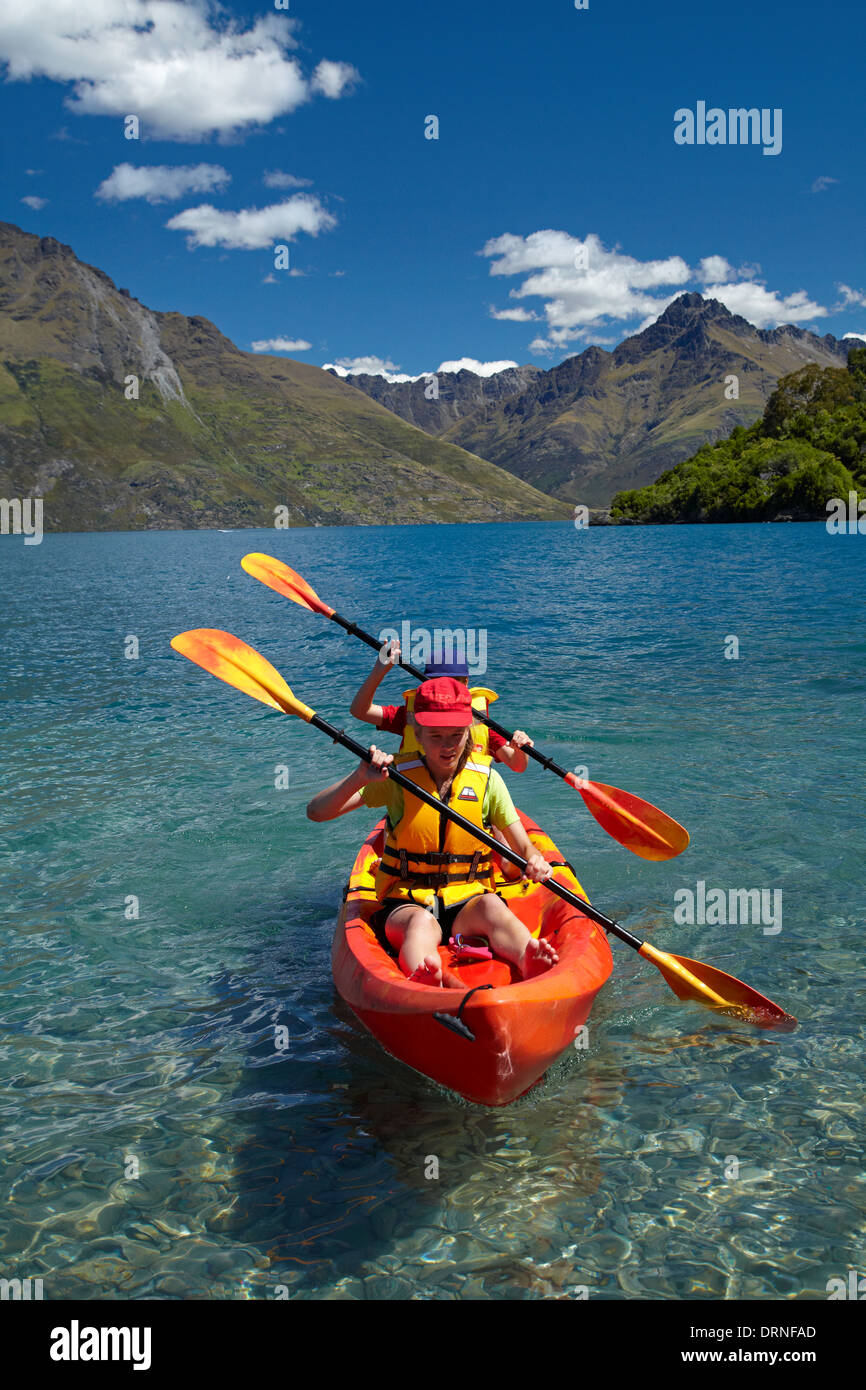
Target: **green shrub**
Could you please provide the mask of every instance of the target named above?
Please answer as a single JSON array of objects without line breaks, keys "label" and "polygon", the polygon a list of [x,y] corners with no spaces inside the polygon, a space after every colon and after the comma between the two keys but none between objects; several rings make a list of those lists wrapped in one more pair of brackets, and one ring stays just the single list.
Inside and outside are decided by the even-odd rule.
[{"label": "green shrub", "polygon": [[648,522],[768,520],[783,514],[816,519],[825,517],[828,498],[847,495],[850,489],[866,495],[866,345],[851,350],[847,369],[821,368],[813,363],[781,379],[769,399],[762,419],[749,427],[737,426],[726,440],[703,445],[694,456],[662,474],[654,485],[617,494],[611,503],[611,520]]}]

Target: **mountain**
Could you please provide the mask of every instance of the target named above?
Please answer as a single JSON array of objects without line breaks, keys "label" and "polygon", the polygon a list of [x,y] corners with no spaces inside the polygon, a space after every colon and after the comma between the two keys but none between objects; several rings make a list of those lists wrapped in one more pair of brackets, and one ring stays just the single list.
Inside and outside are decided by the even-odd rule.
[{"label": "mountain", "polygon": [[82,530],[274,525],[276,507],[288,507],[292,524],[352,524],[533,519],[567,516],[569,507],[489,463],[409,425],[328,371],[294,361],[242,352],[207,319],[151,311],[99,270],[80,261],[69,247],[0,222],[0,497],[43,496],[45,529]]},{"label": "mountain", "polygon": [[866,496],[866,345],[851,347],[846,370],[809,365],[780,380],[760,419],[748,428],[737,427],[726,441],[703,445],[692,458],[663,473],[654,485],[617,494],[611,505],[612,523],[642,523],[828,520],[828,514],[854,520],[866,530],[866,517],[861,522],[857,503]]},{"label": "mountain", "polygon": [[438,436],[458,421],[480,408],[498,404],[528,388],[543,373],[542,369],[529,365],[505,369],[488,376],[482,376],[465,369],[455,373],[433,373],[410,382],[389,382],[382,376],[359,374],[343,378],[401,418],[431,434]]},{"label": "mountain", "polygon": [[[477,403],[452,424],[436,429],[437,436],[483,456],[548,493],[593,507],[604,507],[617,491],[651,482],[663,470],[691,456],[703,443],[723,438],[737,425],[749,425],[758,417],[778,380],[808,363],[844,368],[849,347],[829,335],[822,337],[789,325],[767,332],[730,313],[720,301],[703,299],[699,294],[684,294],[671,303],[655,323],[610,351],[594,346],[546,371],[537,372],[519,389],[497,401],[490,384],[495,378],[477,379]],[[390,404],[403,416],[418,395],[414,388],[391,388]],[[471,401],[473,391],[461,384],[457,399]],[[369,390],[385,400],[380,378]],[[739,398],[727,398],[734,386],[725,379],[734,375]],[[371,378],[352,378],[363,390]]]}]

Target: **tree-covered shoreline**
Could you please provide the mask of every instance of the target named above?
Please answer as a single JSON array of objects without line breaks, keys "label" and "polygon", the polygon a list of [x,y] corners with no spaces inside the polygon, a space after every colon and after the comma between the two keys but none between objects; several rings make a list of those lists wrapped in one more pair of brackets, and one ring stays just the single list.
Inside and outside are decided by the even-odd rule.
[{"label": "tree-covered shoreline", "polygon": [[610,519],[613,524],[826,520],[830,500],[856,493],[858,498],[866,496],[866,348],[865,344],[851,349],[847,369],[823,368],[813,364],[781,379],[768,402],[762,418],[749,427],[737,427],[726,440],[702,446],[695,455],[661,474],[655,484],[617,494],[612,501]]}]

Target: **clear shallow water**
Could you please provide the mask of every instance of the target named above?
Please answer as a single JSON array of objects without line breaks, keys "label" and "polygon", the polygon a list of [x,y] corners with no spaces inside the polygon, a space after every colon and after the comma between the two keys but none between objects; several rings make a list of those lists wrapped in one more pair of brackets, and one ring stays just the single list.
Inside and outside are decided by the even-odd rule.
[{"label": "clear shallow water", "polygon": [[[0,540],[2,727],[0,1026],[0,1277],[43,1278],[46,1298],[265,1298],[284,1285],[298,1298],[534,1298],[575,1294],[614,1299],[826,1298],[826,1280],[866,1266],[866,1185],[862,1164],[866,1075],[862,998],[866,542],[813,525],[576,530],[569,525],[532,525],[47,536],[40,547]],[[802,1021],[795,1034],[762,1033],[676,1001],[654,969],[614,943],[615,973],[592,1013],[589,1051],[567,1055],[531,1095],[500,1112],[468,1106],[394,1063],[352,1025],[333,993],[328,956],[337,900],[367,820],[359,814],[322,828],[302,816],[309,794],[349,769],[348,756],[319,736],[220,684],[170,651],[170,636],[191,626],[223,626],[256,645],[311,704],[363,736],[344,711],[373,658],[369,650],[246,577],[238,562],[252,548],[283,557],[340,611],[375,632],[388,623],[487,628],[488,674],[502,722],[524,726],[561,762],[645,796],[687,824],[693,840],[684,857],[662,866],[640,862],[601,832],[572,791],[535,768],[509,781],[521,804],[560,842],[598,905],[656,945],[715,963],[777,999]],[[709,887],[781,889],[783,931],[767,936],[759,925],[674,925],[674,893],[703,879]],[[139,638],[140,659],[124,659],[127,634]],[[739,660],[724,659],[727,636],[739,637]],[[274,788],[279,764],[289,766],[289,789]],[[396,701],[404,683],[397,673],[383,689]],[[278,1025],[289,1030],[287,1051],[273,1048]],[[124,916],[129,896],[139,898],[139,918]]]}]

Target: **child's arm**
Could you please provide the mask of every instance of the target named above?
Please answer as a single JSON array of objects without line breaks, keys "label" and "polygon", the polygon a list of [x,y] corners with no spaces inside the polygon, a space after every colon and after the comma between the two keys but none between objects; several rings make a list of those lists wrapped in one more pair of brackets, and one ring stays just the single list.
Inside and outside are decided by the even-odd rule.
[{"label": "child's arm", "polygon": [[308,804],[306,810],[307,817],[313,821],[319,822],[331,820],[358,808],[362,804],[361,789],[369,783],[387,779],[386,767],[393,761],[393,756],[371,746],[370,751],[373,758],[372,765],[362,761],[354,772],[320,792]]},{"label": "child's arm", "polygon": [[521,822],[517,820],[503,829],[501,833],[509,845],[528,862],[524,877],[533,881],[542,881],[550,877],[552,870],[550,864],[533,844]]},{"label": "child's arm", "polygon": [[526,770],[529,761],[526,753],[522,751],[525,746],[533,746],[533,741],[523,730],[516,730],[513,734],[510,741],[499,747],[494,755],[494,760],[508,766],[512,771],[520,773]]},{"label": "child's arm", "polygon": [[383,707],[373,702],[373,696],[390,667],[399,662],[401,651],[398,639],[392,639],[386,646],[384,663],[380,654],[371,672],[356,694],[350,706],[350,712],[354,718],[379,726],[383,717]]}]

